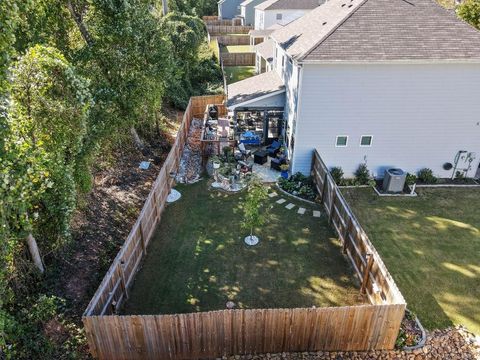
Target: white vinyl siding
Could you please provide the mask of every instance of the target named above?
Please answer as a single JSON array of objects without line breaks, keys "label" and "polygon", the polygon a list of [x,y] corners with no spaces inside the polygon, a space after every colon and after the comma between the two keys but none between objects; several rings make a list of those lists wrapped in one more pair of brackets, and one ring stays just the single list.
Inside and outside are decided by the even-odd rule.
[{"label": "white vinyl siding", "polygon": [[[369,168],[377,177],[382,177],[387,167],[398,167],[413,173],[424,167],[431,168],[437,176],[448,177],[452,173],[443,169],[444,162],[453,162],[458,150],[464,150],[477,153],[469,175],[473,176],[480,160],[480,64],[344,64],[304,65],[296,134],[296,147],[293,159],[293,172],[300,171],[309,174],[313,150],[317,149],[328,166],[342,166],[346,176],[352,176],[359,164],[366,161]],[[336,148],[334,140],[338,134],[349,134],[349,145],[345,148]],[[374,144],[370,146],[359,146],[362,136],[374,134]]]}]

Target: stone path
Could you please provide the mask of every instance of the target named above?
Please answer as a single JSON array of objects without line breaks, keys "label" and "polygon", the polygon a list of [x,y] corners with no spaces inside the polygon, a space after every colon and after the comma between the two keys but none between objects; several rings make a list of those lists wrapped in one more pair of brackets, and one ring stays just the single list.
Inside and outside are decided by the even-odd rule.
[{"label": "stone path", "polygon": [[[299,206],[298,207],[297,214],[302,215],[306,214],[307,209]],[[294,209],[298,205],[289,202],[285,207],[286,209],[290,210]],[[312,215],[313,217],[317,217],[317,218],[321,217],[321,212],[318,210],[313,210]],[[281,205],[287,202],[287,200],[283,198],[279,198],[276,202],[276,203]],[[267,194],[270,198],[274,198],[278,196],[278,194],[274,191]]]}]

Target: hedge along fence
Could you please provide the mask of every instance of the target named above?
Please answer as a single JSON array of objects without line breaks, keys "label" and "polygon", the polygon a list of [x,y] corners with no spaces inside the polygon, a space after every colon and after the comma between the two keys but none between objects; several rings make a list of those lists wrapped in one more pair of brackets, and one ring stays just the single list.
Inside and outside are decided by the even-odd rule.
[{"label": "hedge along fence", "polygon": [[256,54],[247,52],[243,53],[222,53],[221,51],[220,55],[223,66],[255,66]]},{"label": "hedge along fence", "polygon": [[212,25],[206,24],[208,33],[212,36],[226,34],[248,34],[248,32],[253,29],[252,28],[251,26],[231,25]]},{"label": "hedge along fence", "polygon": [[[176,169],[188,132],[188,127],[193,117],[203,113],[207,104],[219,103],[225,100],[222,96],[192,98],[185,113],[178,137],[156,181],[137,222],[89,305],[83,319],[86,334],[92,355],[100,359],[190,359],[219,357],[223,355],[299,351],[393,349],[405,309],[405,302],[389,275],[380,271],[378,276],[385,276],[385,282],[378,282],[380,287],[388,283],[387,295],[383,301],[374,301],[373,305],[322,308],[229,310],[169,315],[129,316],[118,316],[114,314],[126,297],[139,263],[146,252],[150,237],[159,221],[171,183],[168,174]],[[329,174],[319,156],[315,164],[316,171],[328,178]],[[331,204],[326,197],[332,191],[326,182],[325,205]],[[384,266],[380,259],[373,258],[379,265]],[[125,265],[134,262],[135,266]],[[367,279],[367,288],[371,281]],[[334,182],[332,189],[336,189]]]},{"label": "hedge along fence", "polygon": [[343,250],[350,260],[361,282],[361,291],[367,295],[372,304],[405,304],[405,300],[388,271],[381,258],[358,221],[344,198],[325,164],[316,150],[313,157],[312,172],[317,188],[330,221],[337,233],[343,245]]},{"label": "hedge along fence", "polygon": [[152,235],[161,218],[164,207],[173,182],[169,174],[177,170],[183,149],[186,142],[191,121],[195,117],[202,118],[207,104],[224,102],[224,95],[214,95],[201,97],[192,97],[184,114],[183,119],[174,144],[154,183],[137,220],[133,226],[125,242],[117,255],[85,312],[84,316],[114,314],[120,307],[122,303],[128,296],[128,289],[132,283],[136,272],[143,257],[146,253]]}]

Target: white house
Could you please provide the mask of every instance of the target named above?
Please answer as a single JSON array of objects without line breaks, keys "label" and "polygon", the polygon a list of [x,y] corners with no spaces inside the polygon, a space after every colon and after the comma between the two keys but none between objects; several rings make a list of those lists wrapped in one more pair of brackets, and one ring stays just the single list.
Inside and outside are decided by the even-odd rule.
[{"label": "white house", "polygon": [[285,25],[299,18],[308,12],[319,6],[324,0],[266,0],[255,7],[255,24],[254,28],[257,30],[261,30],[266,29],[275,24]]},{"label": "white house", "polygon": [[240,16],[243,20],[243,24],[247,26],[253,26],[255,21],[255,6],[259,5],[260,4],[266,0],[244,0],[240,5]]},{"label": "white house", "polygon": [[383,177],[385,168],[398,167],[413,173],[424,167],[431,168],[438,177],[451,177],[453,171],[448,164],[454,164],[458,154],[462,151],[458,167],[469,170],[466,176],[474,176],[480,161],[480,32],[430,0],[329,0],[324,4],[290,24],[269,35],[273,43],[273,70],[229,86],[227,106],[234,113],[251,109],[277,109],[282,106],[284,113],[284,126],[281,134],[288,148],[292,173],[299,171],[308,174],[311,170],[312,154],[316,148],[329,167],[341,166],[347,176],[352,176],[359,164],[366,163],[376,177]]}]

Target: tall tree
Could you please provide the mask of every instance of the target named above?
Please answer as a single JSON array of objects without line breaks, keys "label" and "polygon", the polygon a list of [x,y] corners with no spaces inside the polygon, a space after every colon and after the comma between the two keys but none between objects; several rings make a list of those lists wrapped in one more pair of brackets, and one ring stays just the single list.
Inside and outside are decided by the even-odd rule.
[{"label": "tall tree", "polygon": [[480,29],[480,0],[464,0],[457,8],[457,14],[464,20],[472,25],[478,29]]}]

